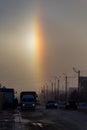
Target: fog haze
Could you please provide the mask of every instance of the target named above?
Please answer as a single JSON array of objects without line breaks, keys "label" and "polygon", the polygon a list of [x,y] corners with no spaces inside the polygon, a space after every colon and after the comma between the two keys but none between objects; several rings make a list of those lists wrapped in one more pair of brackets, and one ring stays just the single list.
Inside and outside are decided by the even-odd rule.
[{"label": "fog haze", "polygon": [[[9,87],[13,87],[17,90],[38,90],[42,87],[44,83],[48,81],[52,75],[62,75],[60,74],[65,73],[68,75],[76,75],[72,69],[74,65],[78,71],[78,69],[82,70],[87,70],[87,35],[86,37],[87,31],[87,4],[86,0],[80,1],[82,0],[53,0],[28,0],[14,0],[16,1],[8,0],[0,0],[0,80],[1,84],[6,86]],[[43,42],[42,42],[44,49],[39,53],[42,64],[36,62],[36,61],[32,60],[32,55],[34,54],[30,54],[30,51],[25,39],[26,39],[26,35],[28,35],[30,29],[35,22],[35,20],[42,33],[42,36]],[[71,86],[73,85],[72,83]]]}]

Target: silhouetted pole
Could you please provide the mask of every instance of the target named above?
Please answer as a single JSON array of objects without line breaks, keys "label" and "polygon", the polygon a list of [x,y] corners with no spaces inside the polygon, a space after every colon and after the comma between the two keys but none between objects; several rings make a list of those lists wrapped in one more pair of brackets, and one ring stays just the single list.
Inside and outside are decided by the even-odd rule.
[{"label": "silhouetted pole", "polygon": [[78,103],[79,101],[79,93],[80,81],[80,70],[78,70]]},{"label": "silhouetted pole", "polygon": [[[59,99],[59,81],[60,75],[59,78],[56,76],[54,76],[54,86],[55,98],[56,100],[56,98]],[[57,83],[56,81],[57,79]]]},{"label": "silhouetted pole", "polygon": [[52,92],[52,99],[53,97],[53,82],[51,82]]},{"label": "silhouetted pole", "polygon": [[59,99],[59,78],[58,80],[58,101]]},{"label": "silhouetted pole", "polygon": [[44,102],[45,100],[45,85],[43,86],[44,96]]},{"label": "silhouetted pole", "polygon": [[73,67],[73,71],[78,74],[78,103],[79,101],[79,93],[80,81],[80,70],[76,71],[75,67],[74,69]]},{"label": "silhouetted pole", "polygon": [[56,76],[53,78],[55,78],[54,85],[55,95],[54,96],[56,100]]},{"label": "silhouetted pole", "polygon": [[48,101],[48,85],[46,83],[46,87],[47,91],[46,89],[46,95]]},{"label": "silhouetted pole", "polygon": [[67,102],[67,75],[66,77],[65,73],[62,74],[65,75],[65,99]]},{"label": "silhouetted pole", "polygon": [[67,76],[65,76],[65,92],[66,102],[67,100]]}]

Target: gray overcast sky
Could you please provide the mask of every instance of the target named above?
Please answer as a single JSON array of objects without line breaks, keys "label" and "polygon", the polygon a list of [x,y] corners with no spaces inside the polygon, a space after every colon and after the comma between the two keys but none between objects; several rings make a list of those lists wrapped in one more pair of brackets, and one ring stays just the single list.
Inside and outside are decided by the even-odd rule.
[{"label": "gray overcast sky", "polygon": [[[25,90],[23,89],[30,90],[34,89],[38,90],[45,83],[47,79],[49,79],[51,75],[61,75],[63,72],[69,75],[73,74],[72,68],[74,65],[77,69],[86,70],[87,70],[87,1],[85,0],[29,0],[0,0],[0,80],[2,84],[7,86],[8,87],[13,87],[18,90]],[[30,44],[30,32],[30,30],[33,30],[36,26],[37,30],[33,32],[31,37],[35,36],[36,37],[42,37],[43,40],[38,44],[34,45],[32,44],[34,50],[34,46],[40,46],[41,50],[39,49],[40,52],[31,52],[31,46],[32,40]],[[41,31],[38,33],[37,29]]]}]

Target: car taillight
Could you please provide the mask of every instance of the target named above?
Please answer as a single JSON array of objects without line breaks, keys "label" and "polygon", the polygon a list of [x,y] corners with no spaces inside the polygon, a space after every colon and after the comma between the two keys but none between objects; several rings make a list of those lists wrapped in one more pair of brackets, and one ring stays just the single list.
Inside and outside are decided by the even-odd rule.
[{"label": "car taillight", "polygon": [[77,101],[75,104],[77,105]]},{"label": "car taillight", "polygon": [[70,105],[68,101],[67,105],[69,106]]}]

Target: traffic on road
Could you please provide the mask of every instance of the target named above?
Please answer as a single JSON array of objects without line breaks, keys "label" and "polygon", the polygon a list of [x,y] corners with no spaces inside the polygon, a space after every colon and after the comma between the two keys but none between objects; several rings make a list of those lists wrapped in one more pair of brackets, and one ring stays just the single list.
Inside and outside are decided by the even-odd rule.
[{"label": "traffic on road", "polygon": [[65,107],[60,108],[59,106],[57,109],[46,109],[45,104],[44,105],[40,105],[36,107],[36,110],[21,110],[21,108],[17,108],[14,110],[4,110],[4,111],[0,113],[0,130],[35,130],[33,129],[38,130],[42,129],[43,130],[67,130],[65,129],[70,130],[87,130],[87,112],[83,113],[85,112],[80,108],[77,110],[66,110]]}]

